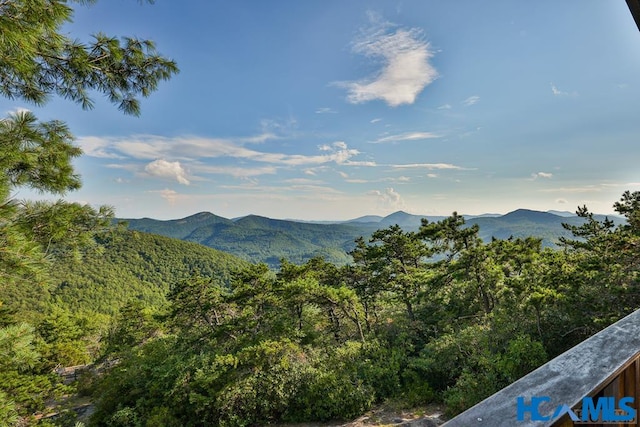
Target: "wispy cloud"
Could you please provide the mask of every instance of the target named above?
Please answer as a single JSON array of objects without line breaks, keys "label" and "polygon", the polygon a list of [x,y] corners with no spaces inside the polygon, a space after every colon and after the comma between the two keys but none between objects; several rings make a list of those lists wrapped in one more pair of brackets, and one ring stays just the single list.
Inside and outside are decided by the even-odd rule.
[{"label": "wispy cloud", "polygon": [[536,173],[532,173],[531,176],[533,180],[540,178],[549,179],[553,177],[553,175],[552,173],[542,172],[538,172]]},{"label": "wispy cloud", "polygon": [[551,84],[551,88],[552,92],[555,96],[570,95],[568,94],[570,93],[561,91],[552,83]]},{"label": "wispy cloud", "polygon": [[152,190],[147,192],[152,193],[156,193],[158,194],[164,199],[172,205],[174,205],[176,201],[180,198],[181,195],[177,192],[173,190],[165,188],[166,189],[160,190]]},{"label": "wispy cloud", "polygon": [[325,184],[325,182],[321,180],[312,179],[304,178],[293,178],[291,179],[287,179],[282,182],[284,182],[289,184],[300,185],[316,185]]},{"label": "wispy cloud", "polygon": [[370,123],[375,124],[373,123],[377,123],[383,120],[380,118],[375,118],[371,120],[370,119]]},{"label": "wispy cloud", "polygon": [[414,164],[400,164],[390,165],[394,168],[405,169],[412,169],[419,168],[431,170],[463,170],[468,169],[456,165],[444,163],[418,163]]},{"label": "wispy cloud", "polygon": [[179,162],[169,162],[163,159],[159,159],[149,163],[145,166],[144,171],[150,175],[163,178],[175,180],[179,183],[184,185],[188,185],[191,183],[187,178],[186,172]]},{"label": "wispy cloud", "polygon": [[316,194],[322,193],[327,194],[342,194],[342,192],[334,188],[325,186],[315,185],[291,185],[293,186],[283,188],[286,190],[291,191],[306,192]]},{"label": "wispy cloud", "polygon": [[465,106],[471,106],[479,102],[480,98],[479,96],[475,95],[473,96],[471,96],[462,101],[462,104]]},{"label": "wispy cloud", "polygon": [[341,163],[340,164],[342,165],[351,166],[355,166],[374,167],[379,166],[376,162],[372,161],[356,161],[348,160]]},{"label": "wispy cloud", "polygon": [[551,89],[552,92],[554,96],[577,96],[577,92],[569,92],[563,91],[557,88],[557,87],[554,83],[550,83]]},{"label": "wispy cloud", "polygon": [[336,114],[337,112],[337,111],[329,107],[320,107],[322,108],[318,108],[315,112],[317,114]]},{"label": "wispy cloud", "polygon": [[399,28],[388,22],[382,22],[380,18],[372,14],[372,26],[364,31],[362,35],[353,43],[353,52],[380,61],[382,67],[375,75],[356,81],[338,82],[337,85],[344,87],[348,90],[348,102],[355,104],[381,99],[390,106],[394,107],[404,104],[413,104],[418,96],[426,86],[430,84],[438,77],[438,73],[430,62],[434,52],[429,43],[425,41],[423,31],[417,28]]},{"label": "wispy cloud", "polygon": [[442,105],[436,108],[439,110],[445,110],[452,109],[452,106],[449,104],[446,104]]},{"label": "wispy cloud", "polygon": [[123,156],[117,154],[109,150],[111,144],[109,140],[104,138],[94,137],[88,136],[90,137],[81,137],[76,140],[76,142],[86,155],[93,157],[100,158],[123,158]]},{"label": "wispy cloud", "polygon": [[408,132],[406,133],[386,136],[370,142],[373,143],[385,143],[389,142],[412,141],[439,138],[442,136],[431,132]]},{"label": "wispy cloud", "polygon": [[244,167],[224,166],[200,164],[195,164],[190,167],[193,172],[204,174],[225,175],[231,176],[237,178],[248,178],[257,176],[277,173],[277,168],[272,166],[250,167]]},{"label": "wispy cloud", "polygon": [[139,160],[150,160],[167,159],[178,160],[182,162],[192,162],[204,159],[227,158],[232,158],[271,164],[290,166],[320,165],[330,163],[346,165],[362,165],[364,163],[350,160],[361,153],[357,150],[349,148],[346,143],[340,141],[321,146],[324,153],[319,155],[289,154],[252,150],[230,140],[210,138],[192,137],[183,137],[169,138],[147,135],[127,138],[105,138],[89,137],[99,149],[92,150],[86,154],[95,156],[120,158],[124,156]]},{"label": "wispy cloud", "polygon": [[263,132],[261,134],[249,137],[239,138],[238,139],[239,142],[250,143],[263,143],[269,140],[281,139],[280,138],[280,137],[275,134],[271,132]]},{"label": "wispy cloud", "polygon": [[379,207],[386,209],[395,209],[393,210],[404,209],[405,203],[401,195],[392,187],[388,187],[383,190],[374,190],[367,193],[368,194],[376,197]]},{"label": "wispy cloud", "polygon": [[586,186],[566,187],[561,187],[541,189],[537,191],[548,193],[554,193],[558,192],[565,193],[584,193],[599,192],[603,191],[603,187],[600,185],[584,185]]}]

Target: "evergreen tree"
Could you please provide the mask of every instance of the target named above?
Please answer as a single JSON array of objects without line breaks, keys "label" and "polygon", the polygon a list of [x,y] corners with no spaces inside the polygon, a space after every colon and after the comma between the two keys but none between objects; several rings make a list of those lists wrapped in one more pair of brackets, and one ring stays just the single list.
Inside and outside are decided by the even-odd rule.
[{"label": "evergreen tree", "polygon": [[[67,36],[62,32],[62,26],[72,20],[73,8],[66,0],[6,0],[0,2],[0,26],[2,33],[0,40],[0,93],[10,99],[19,99],[42,106],[53,96],[60,96],[78,103],[85,109],[93,107],[90,92],[102,93],[124,113],[136,115],[140,113],[140,97],[146,97],[157,88],[158,84],[178,71],[176,63],[156,53],[153,42],[126,37],[122,39],[97,33],[91,43],[82,43]],[[62,121],[40,122],[32,112],[18,112],[0,120],[0,273],[6,286],[25,277],[36,278],[43,259],[42,248],[50,254],[52,247],[64,242],[74,244],[72,238],[86,241],[81,232],[104,226],[109,212],[103,209],[97,211],[60,201],[51,206],[43,203],[21,205],[11,198],[11,193],[19,187],[27,187],[46,193],[61,195],[80,187],[81,182],[72,165],[72,160],[81,155],[81,149],[73,144],[73,135]]]},{"label": "evergreen tree", "polygon": [[[34,336],[30,325],[11,325],[10,310],[2,306],[3,295],[20,293],[24,287],[38,286],[46,281],[46,258],[71,253],[91,241],[89,236],[109,225],[111,214],[108,208],[95,209],[61,201],[54,203],[18,203],[11,194],[22,186],[46,193],[61,195],[79,188],[82,183],[72,164],[73,159],[81,155],[81,149],[73,144],[73,137],[66,124],[57,120],[42,122],[29,111],[10,114],[0,121],[0,309],[2,313],[0,339],[3,348],[12,350],[15,355],[0,364],[3,377],[0,383],[0,425],[11,425],[17,422],[17,416],[32,413],[54,391],[55,385],[39,374],[36,366],[27,370],[15,366],[18,357],[34,359],[37,355],[30,349]],[[70,38],[62,32],[63,26],[73,18],[73,3],[91,3],[91,0],[0,0],[0,95],[29,102],[39,106],[57,96],[76,102],[84,109],[93,108],[90,92],[103,94],[124,113],[136,115],[140,113],[140,97],[147,97],[156,89],[160,81],[168,79],[178,71],[176,64],[156,52],[153,42],[127,37],[121,39],[99,33],[87,44]],[[69,360],[77,360],[76,356],[56,346],[55,338],[50,336],[53,353],[67,354]],[[62,325],[51,323],[45,331]],[[65,337],[72,342],[80,337]],[[42,363],[41,372],[45,372],[46,363]]]}]

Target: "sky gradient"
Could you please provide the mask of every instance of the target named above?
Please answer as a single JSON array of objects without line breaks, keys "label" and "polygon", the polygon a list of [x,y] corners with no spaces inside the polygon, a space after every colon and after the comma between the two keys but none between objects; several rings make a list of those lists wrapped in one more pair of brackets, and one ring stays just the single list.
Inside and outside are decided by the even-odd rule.
[{"label": "sky gradient", "polygon": [[[277,1],[157,0],[153,6],[139,2],[103,0],[92,6],[78,6],[73,24],[65,28],[72,37],[83,39],[96,32],[153,39],[161,53],[176,60],[181,72],[143,102],[141,117],[126,117],[96,93],[94,110],[84,111],[68,100],[52,99],[44,108],[0,98],[0,112],[30,109],[42,120],[66,120],[85,154],[75,162],[84,182],[82,190],[66,195],[69,200],[114,206],[118,217],[180,218],[204,210],[229,218],[252,214],[281,218],[340,220],[368,214],[386,215],[398,210],[427,215],[503,213],[519,208],[572,211],[584,204],[597,213],[609,213],[624,190],[640,190],[640,35],[624,1],[580,0],[511,1],[369,0]],[[30,198],[38,196],[22,188],[15,197]]]}]

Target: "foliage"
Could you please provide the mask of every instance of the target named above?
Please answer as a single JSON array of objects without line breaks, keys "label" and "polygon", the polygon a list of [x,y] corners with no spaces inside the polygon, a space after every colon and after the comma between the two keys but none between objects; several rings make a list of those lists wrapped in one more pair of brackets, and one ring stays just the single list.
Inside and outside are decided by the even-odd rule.
[{"label": "foliage", "polygon": [[[56,366],[85,363],[102,357],[104,372],[87,374],[79,388],[97,401],[91,425],[244,426],[283,422],[327,421],[354,417],[387,398],[418,405],[436,399],[444,401],[451,415],[463,410],[639,306],[640,192],[625,192],[613,208],[627,220],[622,224],[596,217],[584,207],[578,209],[579,222],[569,221],[556,252],[529,235],[545,233],[541,223],[557,221],[552,217],[534,218],[530,212],[516,211],[502,219],[517,224],[515,237],[488,234],[456,213],[435,223],[424,219],[417,230],[394,225],[375,231],[370,226],[303,224],[251,216],[233,221],[207,214],[160,224],[149,219],[131,223],[180,238],[213,246],[223,236],[222,248],[268,264],[250,264],[202,246],[114,226],[111,208],[93,208],[65,202],[17,202],[11,194],[21,186],[60,196],[82,184],[71,162],[81,154],[64,122],[39,122],[32,112],[17,112],[0,122],[0,425],[27,424],[29,416],[43,409],[45,401],[70,391],[52,371]],[[90,93],[102,93],[124,113],[139,114],[139,101],[178,70],[173,62],[157,54],[152,42],[97,34],[87,43],[71,40],[60,29],[72,16],[71,3],[61,0],[0,0],[0,94],[42,105],[54,94],[91,108]]]},{"label": "foliage", "polygon": [[[573,251],[560,252],[542,248],[538,238],[481,241],[478,227],[467,227],[463,218],[455,214],[435,223],[424,222],[419,232],[406,232],[396,225],[372,234],[370,240],[356,239],[352,265],[336,266],[317,257],[300,266],[283,260],[276,275],[265,264],[249,266],[233,274],[229,286],[216,277],[196,276],[176,282],[168,294],[170,305],[162,323],[145,322],[157,332],[126,341],[117,351],[121,361],[95,390],[100,397],[95,425],[108,425],[108,415],[122,410],[143,420],[150,418],[155,407],[180,425],[198,425],[199,420],[218,425],[248,425],[274,422],[343,419],[357,415],[378,401],[394,399],[416,404],[443,399],[450,414],[456,414],[532,370],[556,353],[559,342],[581,318],[567,307],[568,301],[579,296],[567,287],[567,280],[590,276],[579,268],[585,249],[595,244],[582,234]],[[139,325],[129,330],[142,332],[146,327]],[[135,318],[122,312],[122,321]]]},{"label": "foliage", "polygon": [[5,59],[0,67],[0,93],[9,98],[20,98],[38,104],[44,104],[53,93],[81,104],[83,108],[91,108],[93,104],[88,92],[96,91],[104,94],[126,114],[139,114],[140,109],[138,95],[147,96],[156,89],[159,81],[165,80],[178,71],[175,63],[156,54],[154,42],[127,37],[122,40],[99,33],[94,35],[91,43],[85,44],[67,37],[62,31],[63,24],[72,20],[74,9],[63,0],[42,0],[30,1],[8,0],[0,3],[0,25],[3,29],[3,41],[0,45],[0,55]]},{"label": "foliage", "polygon": [[233,256],[197,244],[145,233],[115,230],[98,238],[98,242],[93,250],[86,252],[80,260],[69,258],[56,262],[51,271],[51,298],[55,303],[75,312],[99,313],[111,316],[116,314],[123,305],[132,300],[137,300],[152,306],[162,304],[171,285],[194,274],[218,278],[221,283],[228,285],[231,279],[231,272],[247,264],[243,261]]},{"label": "foliage", "polygon": [[[71,162],[82,153],[73,143],[73,136],[65,124],[57,120],[41,122],[30,111],[21,111],[0,120],[0,307],[2,311],[0,329],[1,364],[0,379],[0,424],[12,424],[41,407],[45,399],[50,398],[58,387],[57,380],[47,373],[54,363],[76,363],[90,360],[82,329],[87,325],[63,311],[56,311],[40,325],[41,343],[32,326],[18,322],[26,319],[35,323],[44,319],[34,313],[47,311],[48,261],[79,257],[94,241],[94,236],[107,230],[113,215],[109,208],[94,208],[66,202],[16,202],[11,194],[22,186],[58,196],[79,188],[81,182]],[[8,0],[0,2],[0,27],[2,31],[0,42],[0,94],[10,99],[20,99],[42,106],[53,94],[77,102],[84,108],[91,108],[93,104],[89,94],[95,92],[103,94],[123,112],[136,115],[140,112],[139,96],[146,97],[157,88],[159,82],[178,72],[175,63],[157,54],[152,42],[130,38],[120,39],[102,34],[94,34],[92,42],[86,44],[65,35],[62,27],[73,18],[73,8],[64,0]]]}]

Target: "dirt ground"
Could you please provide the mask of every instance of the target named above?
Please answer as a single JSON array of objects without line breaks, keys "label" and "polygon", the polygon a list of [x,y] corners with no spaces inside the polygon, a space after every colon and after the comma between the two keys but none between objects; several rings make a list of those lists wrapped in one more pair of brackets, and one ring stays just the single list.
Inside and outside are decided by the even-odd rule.
[{"label": "dirt ground", "polygon": [[[357,419],[349,422],[310,423],[290,424],[284,424],[272,427],[344,427],[401,426],[405,425],[410,426],[413,420],[416,426],[438,426],[444,423],[446,420],[443,415],[444,409],[441,405],[432,404],[424,407],[409,409],[399,409],[388,405],[384,405],[371,410]],[[424,422],[417,423],[420,420]]]}]

